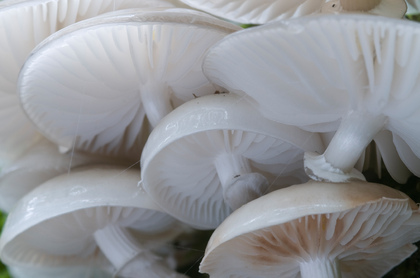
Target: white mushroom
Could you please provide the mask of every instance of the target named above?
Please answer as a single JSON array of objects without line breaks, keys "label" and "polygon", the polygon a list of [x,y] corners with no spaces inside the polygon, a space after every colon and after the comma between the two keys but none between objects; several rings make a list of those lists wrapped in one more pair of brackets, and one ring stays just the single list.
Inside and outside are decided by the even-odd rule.
[{"label": "white mushroom", "polygon": [[[311,131],[326,132],[337,131],[326,151],[321,157],[315,156],[312,162],[308,159],[308,166],[314,177],[329,179],[326,175],[332,171],[338,174],[351,172],[354,165],[367,145],[377,136],[382,136],[389,142],[383,144],[394,144],[400,158],[414,174],[420,175],[420,120],[420,95],[418,91],[420,84],[420,27],[417,23],[401,20],[365,15],[330,15],[274,23],[233,34],[211,49],[204,62],[204,73],[214,82],[234,92],[244,95],[251,101],[269,118],[286,124],[295,125]],[[406,179],[405,174],[390,166],[390,161],[384,160],[389,172],[400,180]],[[392,143],[389,137],[381,134],[384,129],[392,132]],[[264,87],[264,95],[260,92]],[[326,170],[323,175],[321,168]]]},{"label": "white mushroom", "polygon": [[215,89],[202,73],[201,64],[205,50],[229,33],[241,28],[203,13],[182,9],[171,10],[131,10],[113,13],[73,25],[58,32],[36,48],[23,66],[18,83],[18,88],[25,111],[45,136],[68,150],[74,144],[76,148],[93,152],[104,151],[108,153],[123,152],[132,153],[132,147],[148,136],[150,127],[148,121],[154,127],[164,115],[185,101],[204,94],[214,93]]},{"label": "white mushroom", "polygon": [[313,278],[338,277],[381,277],[391,269],[413,253],[417,248],[412,244],[420,239],[420,212],[417,205],[404,193],[383,185],[358,181],[336,184],[311,181],[305,184],[295,185],[275,191],[245,205],[231,214],[214,232],[207,246],[205,256],[201,262],[200,271],[208,273],[213,277],[236,277],[241,278],[270,277],[309,277]]},{"label": "white mushroom", "polygon": [[0,255],[3,262],[13,267],[34,267],[42,265],[53,268],[70,266],[100,268],[120,277],[138,277],[138,272],[148,277],[185,277],[172,270],[171,265],[152,251],[181,233],[183,229],[173,218],[162,212],[138,185],[138,171],[108,166],[95,166],[76,171],[53,178],[23,197],[9,214],[0,239]]},{"label": "white mushroom", "polygon": [[190,6],[217,16],[236,22],[250,24],[264,24],[269,22],[300,17],[313,14],[322,13],[365,13],[398,18],[402,18],[406,12],[407,6],[404,0],[257,0],[214,0],[210,1],[206,0],[180,0]]},{"label": "white mushroom", "polygon": [[284,0],[215,0],[211,1],[203,0],[180,0],[190,6],[229,20],[240,23],[263,24],[272,21],[303,16],[314,13],[319,12],[325,0],[294,0],[290,1]]},{"label": "white mushroom", "polygon": [[0,168],[7,166],[8,162],[15,159],[23,153],[42,137],[36,130],[22,111],[19,99],[16,94],[16,85],[19,72],[26,58],[34,47],[49,35],[62,28],[75,22],[107,12],[114,10],[136,7],[164,6],[169,7],[173,6],[170,2],[162,0],[26,0],[11,0],[0,2],[0,131]]},{"label": "white mushroom", "polygon": [[0,210],[8,213],[21,197],[39,185],[54,177],[64,173],[70,173],[74,168],[86,165],[90,165],[100,163],[116,164],[125,165],[125,160],[118,161],[114,158],[95,155],[74,151],[64,154],[59,152],[56,145],[46,140],[40,140],[27,150],[21,156],[10,162],[7,166],[2,168],[0,174]]},{"label": "white mushroom", "polygon": [[274,189],[305,181],[307,177],[303,171],[303,152],[310,150],[323,150],[323,145],[318,135],[290,126],[283,125],[266,119],[239,96],[228,94],[222,94],[202,97],[189,101],[168,114],[152,132],[143,151],[141,162],[141,174],[143,187],[158,204],[171,215],[192,226],[201,229],[212,229],[218,226],[232,211],[244,204]]}]

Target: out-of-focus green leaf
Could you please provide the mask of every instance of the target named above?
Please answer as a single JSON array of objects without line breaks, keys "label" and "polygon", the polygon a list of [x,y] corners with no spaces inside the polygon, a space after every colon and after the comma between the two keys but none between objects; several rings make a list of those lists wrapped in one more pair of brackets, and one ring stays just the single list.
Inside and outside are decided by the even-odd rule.
[{"label": "out-of-focus green leaf", "polygon": [[[5,265],[4,264],[0,262],[0,278],[10,278],[10,276]],[[7,215],[3,213],[0,212],[0,234],[6,219]]]},{"label": "out-of-focus green leaf", "polygon": [[411,15],[406,15],[406,18],[410,20],[420,22],[420,14],[409,14]]}]

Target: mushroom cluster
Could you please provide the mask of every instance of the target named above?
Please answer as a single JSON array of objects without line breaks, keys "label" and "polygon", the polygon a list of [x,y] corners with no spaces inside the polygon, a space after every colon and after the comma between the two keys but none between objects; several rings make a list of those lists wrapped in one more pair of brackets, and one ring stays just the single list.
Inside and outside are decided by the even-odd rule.
[{"label": "mushroom cluster", "polygon": [[[316,277],[382,277],[416,251],[415,243],[420,240],[420,210],[413,197],[365,176],[365,169],[389,173],[393,182],[404,184],[412,177],[420,177],[420,30],[419,24],[403,19],[408,5],[404,0],[111,0],[5,0],[0,2],[0,190],[0,210],[8,214],[0,240],[0,258],[15,278],[48,277],[194,278],[201,274],[191,272],[199,264],[199,272],[212,277]],[[210,238],[198,239],[208,246],[187,260],[178,243],[185,240],[192,251],[201,230],[213,232]],[[408,1],[410,9],[418,8],[418,2]]]}]

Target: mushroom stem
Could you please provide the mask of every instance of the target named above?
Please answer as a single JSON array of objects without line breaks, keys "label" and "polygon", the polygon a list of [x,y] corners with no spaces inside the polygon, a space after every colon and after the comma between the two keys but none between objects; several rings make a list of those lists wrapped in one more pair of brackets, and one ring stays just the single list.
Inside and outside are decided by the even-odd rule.
[{"label": "mushroom stem", "polygon": [[104,228],[96,231],[94,235],[95,240],[101,250],[104,254],[118,271],[123,268],[126,264],[132,260],[139,254],[143,252],[142,248],[140,247],[138,242],[134,239],[126,229],[115,225],[109,225]]},{"label": "mushroom stem", "polygon": [[142,247],[139,243],[130,233],[127,229],[116,225],[109,225],[104,228],[99,230],[94,233],[94,237],[98,246],[115,268],[115,275],[127,278],[133,278],[137,277],[153,265],[156,265],[156,269],[161,273],[165,273],[161,277],[183,277],[178,275],[168,267],[164,260],[155,255],[149,250]]},{"label": "mushroom stem", "polygon": [[351,171],[365,149],[373,139],[383,128],[388,118],[384,115],[379,115],[375,116],[365,112],[353,111],[343,118],[337,131],[333,137],[326,150],[324,153],[325,160],[330,163],[334,167],[340,169],[345,172],[349,172]]},{"label": "mushroom stem", "polygon": [[338,129],[334,135],[325,152],[321,155],[315,155],[311,153],[305,153],[305,170],[310,177],[315,180],[319,180],[339,182],[343,182],[351,178],[364,179],[362,174],[356,171],[354,167],[360,157],[367,146],[385,125],[387,120],[386,115],[373,115],[367,112],[353,111],[346,115],[342,120]]},{"label": "mushroom stem", "polygon": [[308,277],[315,278],[341,278],[341,272],[337,260],[331,260],[327,258],[321,259],[323,258],[316,258],[315,260],[307,261],[300,263],[300,267],[301,277],[304,278]]},{"label": "mushroom stem", "polygon": [[266,193],[269,187],[269,183],[265,177],[259,173],[253,172],[249,160],[241,155],[237,155],[230,153],[224,153],[226,154],[219,155],[214,162],[223,190],[224,201],[229,205],[232,210],[235,210],[245,204],[261,196]]},{"label": "mushroom stem", "polygon": [[142,103],[147,117],[152,127],[155,127],[160,121],[166,115],[173,110],[170,99],[169,89],[167,85],[159,82],[148,81],[147,83],[141,85],[140,90],[140,94]]}]

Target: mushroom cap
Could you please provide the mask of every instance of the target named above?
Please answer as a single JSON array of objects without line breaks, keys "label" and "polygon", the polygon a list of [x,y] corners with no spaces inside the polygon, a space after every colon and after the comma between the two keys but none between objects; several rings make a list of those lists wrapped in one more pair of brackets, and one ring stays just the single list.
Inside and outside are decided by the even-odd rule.
[{"label": "mushroom cap", "polygon": [[[392,132],[392,139],[402,160],[414,174],[420,175],[420,141],[416,139],[420,137],[420,95],[418,91],[420,84],[420,54],[417,50],[420,46],[420,26],[416,23],[407,21],[367,15],[329,15],[297,19],[284,22],[277,22],[241,31],[229,36],[211,48],[204,61],[203,69],[207,77],[213,82],[231,91],[242,95],[253,103],[267,118],[313,131],[327,132],[336,130],[342,117],[353,111],[359,111],[374,115],[384,115],[387,119],[384,128]],[[264,87],[264,95],[260,92]]]},{"label": "mushroom cap", "polygon": [[[76,167],[100,163],[103,164],[107,163],[112,164],[118,163],[115,158],[94,155],[80,152],[60,153],[56,145],[50,142],[46,139],[42,138],[22,155],[13,161],[6,167],[2,168],[0,174],[0,210],[9,212],[19,199],[36,187],[54,177],[64,173],[68,173]],[[121,160],[120,165],[127,164]]]},{"label": "mushroom cap", "polygon": [[[307,180],[307,176],[303,172],[303,152],[309,150],[322,152],[324,147],[318,134],[310,133],[295,127],[283,125],[266,119],[247,102],[237,95],[229,94],[220,94],[201,97],[183,104],[165,117],[151,133],[143,151],[141,159],[141,168],[142,186],[163,209],[176,218],[198,229],[214,229],[231,213],[231,209],[224,199],[223,181],[215,161],[223,156],[235,155],[246,159],[250,163],[252,171],[262,174],[267,180],[271,190]],[[229,164],[223,166],[228,168]]]},{"label": "mushroom cap", "polygon": [[320,0],[309,1],[307,0],[287,1],[281,0],[261,0],[257,1],[251,0],[215,0],[211,1],[201,0],[180,0],[190,6],[229,20],[242,23],[263,24],[272,21],[298,17],[314,13],[319,12],[324,1]]},{"label": "mushroom cap", "polygon": [[308,15],[320,13],[363,13],[398,18],[402,18],[407,10],[407,6],[404,0],[314,0],[310,1],[306,0],[295,0],[291,1],[285,0],[261,0],[257,1],[251,0],[214,0],[210,1],[204,0],[180,0],[190,6],[228,20],[235,22],[250,24],[263,24],[274,21],[296,18]]},{"label": "mushroom cap", "polygon": [[32,267],[47,266],[52,267],[87,266],[100,268],[109,271],[111,266],[109,262],[99,250],[94,240],[93,233],[97,230],[101,229],[110,224],[128,228],[137,239],[141,235],[150,242],[170,239],[179,234],[181,230],[173,218],[166,214],[161,212],[157,206],[137,184],[139,174],[137,170],[110,166],[94,166],[84,168],[53,178],[24,196],[16,205],[8,216],[0,240],[0,257],[4,263],[17,267]]},{"label": "mushroom cap", "polygon": [[1,63],[0,70],[0,139],[2,143],[0,147],[0,168],[23,153],[42,137],[22,111],[19,99],[16,93],[16,86],[19,72],[27,57],[35,46],[48,36],[58,30],[75,22],[103,13],[118,9],[124,9],[132,7],[148,7],[152,5],[161,6],[174,6],[169,2],[162,0],[77,0],[72,1],[66,0],[11,0],[0,2],[0,57]]},{"label": "mushroom cap", "polygon": [[407,10],[407,3],[403,0],[328,0],[323,6],[320,13],[335,13],[339,14],[350,13],[359,13],[375,15],[390,17],[395,18],[403,18]]},{"label": "mushroom cap", "polygon": [[420,240],[420,212],[416,204],[404,193],[383,185],[357,181],[346,183],[324,183],[312,181],[305,184],[295,185],[270,193],[245,205],[234,212],[216,229],[208,243],[205,254],[199,270],[218,277],[269,277],[297,277],[299,273],[299,263],[320,258],[338,259],[343,277],[380,277],[417,249],[411,243]]},{"label": "mushroom cap", "polygon": [[[116,153],[121,151],[132,154],[132,146],[139,145],[148,136],[150,128],[147,122],[145,109],[149,109],[156,114],[162,113],[158,103],[165,98],[175,107],[196,95],[213,93],[215,89],[202,73],[201,64],[205,50],[226,35],[241,28],[200,12],[182,9],[151,10],[130,10],[108,14],[73,25],[58,32],[36,48],[23,66],[18,83],[18,88],[23,107],[29,117],[47,138],[67,149],[75,143],[75,148],[92,152]],[[140,154],[136,151],[137,161]]]}]

